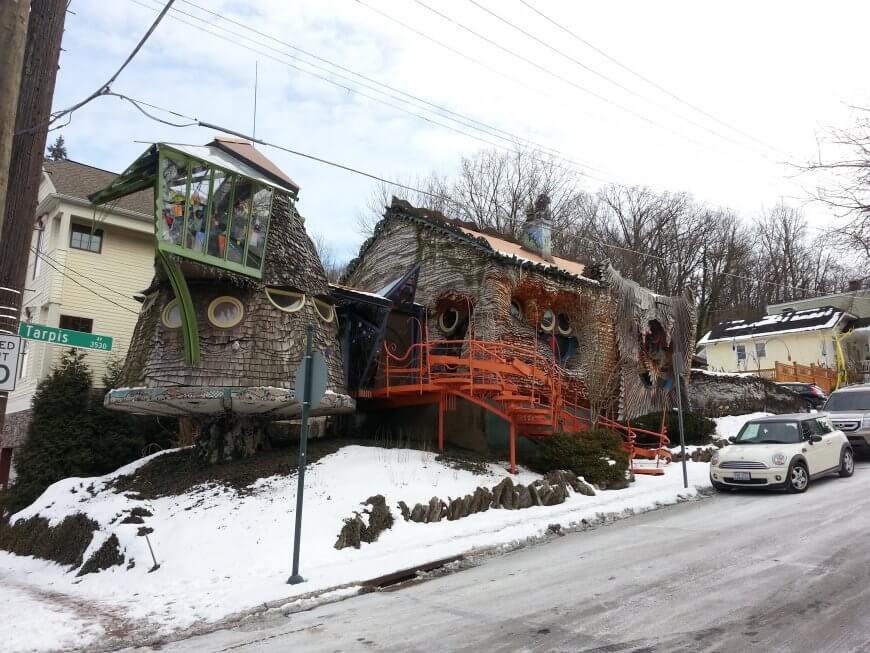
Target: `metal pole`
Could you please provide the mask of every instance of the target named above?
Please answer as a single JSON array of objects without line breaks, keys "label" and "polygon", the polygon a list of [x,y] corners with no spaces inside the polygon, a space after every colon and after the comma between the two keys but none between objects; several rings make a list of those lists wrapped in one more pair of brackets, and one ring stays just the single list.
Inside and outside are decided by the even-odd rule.
[{"label": "metal pole", "polygon": [[[681,452],[681,460],[684,484],[684,488],[688,488],[684,429],[681,390],[681,373],[675,370],[676,394],[677,402],[678,422]],[[674,359],[681,355],[677,352],[673,352]],[[673,366],[681,370],[683,366],[681,364]]]},{"label": "metal pole", "polygon": [[288,584],[297,584],[305,581],[299,573],[299,564],[303,501],[308,431],[308,423],[310,410],[313,360],[312,352],[313,334],[313,325],[308,325],[306,329],[306,337],[304,367],[304,386],[302,406],[302,419],[300,437],[298,461],[298,477],[293,556],[292,574],[288,580]]}]

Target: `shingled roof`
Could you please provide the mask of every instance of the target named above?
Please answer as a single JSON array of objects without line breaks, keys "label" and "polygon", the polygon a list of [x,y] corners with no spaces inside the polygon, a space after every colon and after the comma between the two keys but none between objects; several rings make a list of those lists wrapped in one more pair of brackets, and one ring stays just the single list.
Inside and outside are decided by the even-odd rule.
[{"label": "shingled roof", "polygon": [[[58,194],[88,202],[88,195],[108,186],[119,174],[72,160],[45,160],[43,167]],[[151,220],[154,213],[153,191],[148,189],[123,197],[117,201],[114,206],[139,213]]]},{"label": "shingled roof", "polygon": [[814,309],[768,315],[754,322],[743,320],[720,322],[697,343],[701,345],[721,341],[728,341],[738,339],[749,339],[755,336],[768,336],[776,334],[827,329],[835,327],[846,313],[842,310],[831,306]]}]

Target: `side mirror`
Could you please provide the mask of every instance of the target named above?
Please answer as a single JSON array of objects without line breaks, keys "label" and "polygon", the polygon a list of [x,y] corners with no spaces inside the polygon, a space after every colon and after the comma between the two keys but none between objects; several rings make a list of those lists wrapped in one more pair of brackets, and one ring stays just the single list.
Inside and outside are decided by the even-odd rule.
[{"label": "side mirror", "polygon": [[812,443],[817,443],[822,441],[823,439],[821,435],[815,434],[811,435],[809,441]]},{"label": "side mirror", "polygon": [[728,436],[728,441],[731,443],[735,443],[736,441],[736,436],[730,436],[729,438]]}]

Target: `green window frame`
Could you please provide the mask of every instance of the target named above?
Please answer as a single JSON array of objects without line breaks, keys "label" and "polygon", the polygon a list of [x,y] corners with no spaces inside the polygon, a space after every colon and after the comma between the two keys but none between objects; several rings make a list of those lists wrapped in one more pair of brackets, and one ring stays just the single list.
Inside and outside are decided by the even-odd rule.
[{"label": "green window frame", "polygon": [[[157,247],[160,251],[261,279],[271,224],[271,211],[274,198],[274,188],[222,167],[186,154],[168,147],[161,147],[159,151],[158,170],[155,184],[155,236]],[[182,215],[173,218],[182,220],[180,244],[162,237],[160,230],[164,220],[164,193],[167,185],[163,173],[166,159],[185,163],[187,171]],[[191,206],[192,170],[203,167],[208,168],[208,196],[205,205],[203,243],[201,251],[196,248],[198,242],[196,233],[188,247]],[[223,250],[218,256],[210,253],[209,246],[216,209],[215,173],[222,174],[225,183],[230,183]],[[252,234],[255,196],[263,190],[269,190],[268,205],[265,210],[266,222],[263,230],[257,229],[257,237],[262,239],[262,253],[257,262],[252,258],[249,265],[250,241]],[[248,198],[238,200],[247,202],[241,215],[236,211],[237,191],[246,185],[250,190]],[[233,233],[240,234],[232,248],[230,243]],[[238,260],[230,260],[230,251],[238,254]],[[239,229],[239,220],[244,221]]]}]

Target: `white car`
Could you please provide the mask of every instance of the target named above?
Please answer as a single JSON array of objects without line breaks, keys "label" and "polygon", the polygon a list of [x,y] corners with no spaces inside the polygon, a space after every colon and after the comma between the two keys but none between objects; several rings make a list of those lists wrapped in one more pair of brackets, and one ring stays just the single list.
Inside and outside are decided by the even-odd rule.
[{"label": "white car", "polygon": [[710,464],[710,479],[714,488],[721,491],[746,487],[780,489],[798,493],[806,490],[810,481],[825,475],[837,473],[842,477],[852,476],[854,469],[854,457],[851,445],[842,431],[833,428],[828,415],[815,413],[771,416],[747,421],[736,437],[729,438],[732,444],[713,454]]}]

